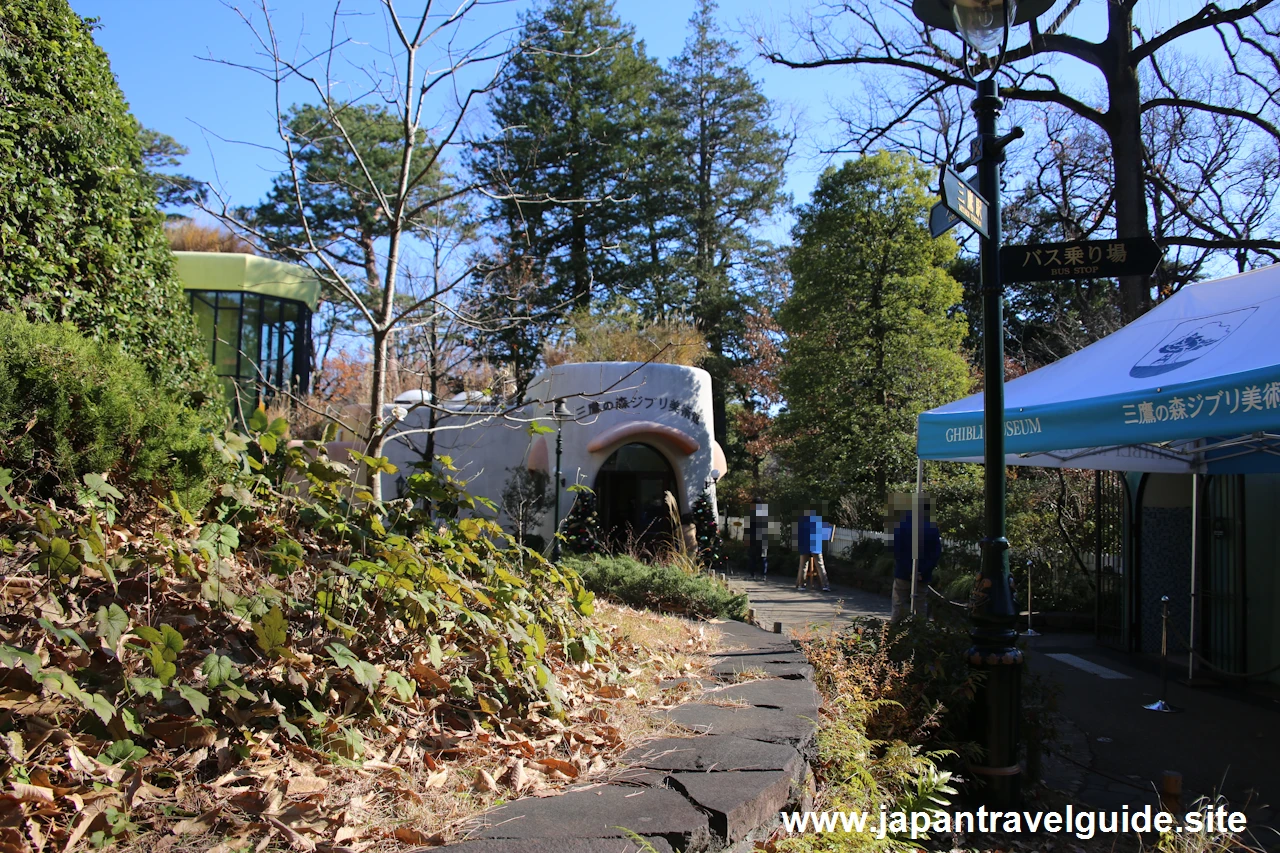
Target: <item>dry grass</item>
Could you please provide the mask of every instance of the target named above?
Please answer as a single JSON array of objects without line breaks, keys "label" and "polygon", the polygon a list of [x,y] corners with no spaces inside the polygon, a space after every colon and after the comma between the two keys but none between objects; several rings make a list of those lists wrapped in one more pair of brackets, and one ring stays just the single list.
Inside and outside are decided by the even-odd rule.
[{"label": "dry grass", "polygon": [[[178,807],[191,816],[185,825],[138,835],[118,849],[163,853],[208,850],[212,853],[247,853],[252,850],[290,849],[313,838],[317,849],[383,852],[458,840],[468,821],[492,806],[521,797],[552,795],[572,785],[605,780],[618,769],[618,755],[651,739],[676,733],[657,711],[688,701],[709,668],[708,654],[718,649],[719,636],[712,626],[598,601],[595,623],[612,648],[612,665],[603,675],[599,665],[558,671],[568,718],[557,720],[546,706],[519,720],[492,720],[469,731],[427,736],[420,720],[416,729],[387,712],[387,736],[375,744],[366,729],[366,750],[360,762],[342,762],[298,744],[287,758],[240,763],[218,777],[190,786]],[[226,837],[215,832],[229,800],[239,811],[260,814],[262,822],[243,824],[240,836]]]}]

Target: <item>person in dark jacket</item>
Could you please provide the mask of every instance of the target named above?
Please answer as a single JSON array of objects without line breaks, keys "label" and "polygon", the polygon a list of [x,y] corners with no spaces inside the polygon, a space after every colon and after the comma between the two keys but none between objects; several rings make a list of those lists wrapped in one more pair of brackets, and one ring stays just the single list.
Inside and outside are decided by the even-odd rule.
[{"label": "person in dark jacket", "polygon": [[756,575],[758,568],[762,576],[767,575],[768,506],[756,499],[753,503],[752,513],[749,519],[746,531],[748,544],[749,562],[750,571],[752,576]]},{"label": "person in dark jacket", "polygon": [[[892,595],[892,620],[897,621],[911,614],[913,549],[914,526],[911,512],[907,510],[896,524],[893,535],[893,547],[895,568]],[[914,613],[928,615],[928,588],[941,555],[941,538],[939,528],[929,519],[929,506],[924,502],[921,506],[922,527],[919,554]]]}]

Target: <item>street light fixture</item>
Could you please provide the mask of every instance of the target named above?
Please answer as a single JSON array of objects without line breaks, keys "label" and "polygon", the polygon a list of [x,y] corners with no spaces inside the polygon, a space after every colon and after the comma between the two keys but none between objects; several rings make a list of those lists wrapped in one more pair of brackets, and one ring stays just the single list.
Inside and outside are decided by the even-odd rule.
[{"label": "street light fixture", "polygon": [[561,482],[562,426],[565,421],[572,420],[573,416],[563,400],[557,400],[553,408],[552,418],[557,422],[556,441],[556,462],[554,488],[555,502],[555,521],[553,532],[552,561],[557,563],[561,556],[561,544],[559,536],[560,520]]},{"label": "street light fixture", "polygon": [[1015,26],[1029,23],[1052,6],[1055,0],[913,0],[913,13],[923,23],[929,26],[954,32],[979,53],[988,53],[1001,46],[1007,36],[1006,23]]},{"label": "street light fixture", "polygon": [[913,0],[913,13],[925,25],[954,32],[980,54],[998,50],[984,79],[974,81],[977,95],[972,105],[979,134],[967,165],[978,165],[978,191],[987,205],[987,233],[980,236],[984,356],[984,532],[981,567],[972,596],[970,666],[987,674],[975,698],[972,734],[984,749],[983,763],[970,766],[971,771],[985,782],[984,797],[994,806],[1015,807],[1021,802],[1021,775],[1019,761],[1022,653],[1016,646],[1016,608],[1013,600],[1006,533],[1006,489],[1004,401],[1003,290],[998,258],[1001,241],[1000,170],[1006,145],[1024,134],[1019,127],[1004,136],[997,136],[996,124],[1003,106],[995,79],[1007,47],[1010,27],[1030,22],[1054,4],[1051,0],[993,0]]}]

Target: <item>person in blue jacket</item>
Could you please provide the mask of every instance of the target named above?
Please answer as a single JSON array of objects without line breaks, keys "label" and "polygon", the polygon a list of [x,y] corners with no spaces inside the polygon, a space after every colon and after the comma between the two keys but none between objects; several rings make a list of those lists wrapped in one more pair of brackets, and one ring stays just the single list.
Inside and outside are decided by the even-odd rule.
[{"label": "person in blue jacket", "polygon": [[812,575],[816,574],[816,582],[820,582],[823,591],[830,591],[822,554],[822,545],[824,540],[830,537],[830,527],[824,524],[822,518],[813,510],[805,510],[805,514],[797,520],[796,527],[797,546],[800,556],[796,588],[804,589],[810,581]]},{"label": "person in blue jacket", "polygon": [[[897,621],[911,614],[911,583],[913,559],[913,539],[914,531],[912,513],[907,510],[896,524],[893,535],[894,573],[891,620]],[[920,542],[914,613],[927,616],[929,585],[941,555],[941,538],[939,528],[929,518],[929,503],[921,503],[922,533]]]}]

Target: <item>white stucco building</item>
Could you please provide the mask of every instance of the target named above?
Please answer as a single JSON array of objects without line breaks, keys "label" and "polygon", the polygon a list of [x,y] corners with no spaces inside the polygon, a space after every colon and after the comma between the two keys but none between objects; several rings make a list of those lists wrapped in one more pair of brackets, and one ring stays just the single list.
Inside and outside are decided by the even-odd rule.
[{"label": "white stucco building", "polygon": [[[693,502],[726,471],[724,452],[713,438],[710,375],[704,370],[679,365],[609,362],[560,365],[543,371],[531,382],[519,413],[505,419],[494,415],[498,408],[485,398],[460,396],[441,404],[451,411],[436,433],[436,455],[450,457],[473,494],[487,497],[497,503],[513,471],[522,467],[555,476],[557,433],[531,434],[528,425],[532,420],[558,431],[562,442],[559,495],[561,520],[567,515],[576,495],[566,488],[581,483],[597,494],[602,529],[623,535],[628,527],[637,534],[666,522],[664,495],[668,490],[676,497],[682,516],[690,512]],[[383,484],[389,494],[396,494],[398,479],[423,457],[425,435],[413,433],[426,425],[427,409],[418,407],[401,422],[399,438],[389,442],[384,452],[401,471]],[[554,403],[563,399],[571,418],[558,423],[552,416]],[[538,533],[550,542],[555,512],[549,510]],[[418,391],[398,398],[397,405],[410,406],[422,399]],[[510,529],[510,519],[502,512],[499,520]]]}]

